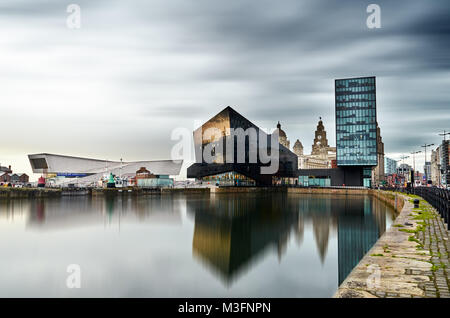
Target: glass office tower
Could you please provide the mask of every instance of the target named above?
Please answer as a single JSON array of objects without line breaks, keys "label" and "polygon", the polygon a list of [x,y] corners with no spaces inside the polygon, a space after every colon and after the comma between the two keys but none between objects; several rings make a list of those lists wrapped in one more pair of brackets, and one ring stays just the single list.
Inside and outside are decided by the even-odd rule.
[{"label": "glass office tower", "polygon": [[336,135],[337,157],[337,166],[353,166],[368,167],[377,165],[377,145],[376,88],[375,77],[362,77],[360,78],[339,79],[335,80]]}]

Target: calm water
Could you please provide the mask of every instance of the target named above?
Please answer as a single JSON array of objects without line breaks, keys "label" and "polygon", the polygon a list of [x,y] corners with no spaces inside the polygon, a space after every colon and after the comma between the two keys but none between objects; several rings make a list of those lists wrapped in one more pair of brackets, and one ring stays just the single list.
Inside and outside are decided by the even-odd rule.
[{"label": "calm water", "polygon": [[[343,196],[284,194],[249,194],[237,195],[222,194],[218,195],[176,195],[121,198],[92,198],[84,197],[53,199],[0,201],[0,297],[43,297],[313,297],[331,297],[340,283],[391,223],[393,211],[381,202],[368,196]],[[68,264],[78,264],[81,269],[81,289],[69,289],[66,285]]]}]

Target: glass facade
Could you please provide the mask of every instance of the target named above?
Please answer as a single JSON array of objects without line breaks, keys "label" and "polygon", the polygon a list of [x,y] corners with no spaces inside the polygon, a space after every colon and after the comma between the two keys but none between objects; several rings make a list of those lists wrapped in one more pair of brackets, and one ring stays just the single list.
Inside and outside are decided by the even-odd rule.
[{"label": "glass facade", "polygon": [[149,188],[156,187],[173,187],[174,184],[173,179],[169,178],[147,178],[145,179],[138,179],[137,182],[138,187],[151,187]]},{"label": "glass facade", "polygon": [[372,186],[372,169],[370,168],[364,168],[363,171],[363,186],[369,188]]},{"label": "glass facade", "polygon": [[330,187],[331,185],[331,178],[329,177],[323,177],[305,176],[299,176],[298,179],[298,185],[301,186],[307,187],[311,186],[322,187]]},{"label": "glass facade", "polygon": [[201,181],[220,186],[255,186],[256,182],[252,179],[247,177],[246,176],[236,172],[232,171],[233,172],[228,172],[210,176],[203,177]]},{"label": "glass facade", "polygon": [[337,166],[377,166],[377,160],[376,94],[376,88],[375,77],[365,77],[363,78],[341,79],[335,81],[336,130],[337,162]]},{"label": "glass facade", "polygon": [[385,175],[391,175],[396,173],[397,171],[397,161],[394,160],[387,157],[384,158],[385,162]]}]

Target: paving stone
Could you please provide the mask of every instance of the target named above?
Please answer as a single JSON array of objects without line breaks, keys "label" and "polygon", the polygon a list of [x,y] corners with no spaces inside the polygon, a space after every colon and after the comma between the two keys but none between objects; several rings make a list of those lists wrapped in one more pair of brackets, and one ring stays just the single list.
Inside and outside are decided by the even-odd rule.
[{"label": "paving stone", "polygon": [[[391,274],[389,270],[383,271],[383,286],[388,292],[377,291],[375,294],[379,297],[395,297],[410,298],[437,297],[450,298],[450,244],[448,228],[441,217],[428,203],[421,201],[421,206],[431,212],[432,218],[425,220],[425,231],[418,232],[414,237],[422,243],[423,249],[420,257],[415,257],[410,255],[420,255],[416,246],[412,245],[409,240],[410,234],[402,233],[396,228],[391,227],[381,239],[375,244],[374,248],[378,247],[380,251],[385,244],[390,244],[394,240],[397,244],[391,248],[393,255],[401,256],[394,259],[380,257],[375,260],[371,259],[371,263],[377,264],[384,268],[391,268],[396,270],[395,275]],[[368,274],[355,269],[349,276],[349,282],[346,287],[347,290],[354,288],[354,295],[365,295],[364,291],[370,298],[369,290],[362,291],[355,288],[366,289],[365,282]],[[396,224],[411,224],[410,229],[417,225],[417,220],[414,220],[413,206],[405,197],[405,206],[397,218]],[[431,265],[426,262],[430,262],[435,270],[431,271]],[[402,270],[402,274],[398,274],[398,269]],[[424,277],[431,281],[424,282]],[[389,275],[397,277],[393,280]],[[391,292],[395,289],[398,293]],[[385,238],[389,232],[389,238]]]}]

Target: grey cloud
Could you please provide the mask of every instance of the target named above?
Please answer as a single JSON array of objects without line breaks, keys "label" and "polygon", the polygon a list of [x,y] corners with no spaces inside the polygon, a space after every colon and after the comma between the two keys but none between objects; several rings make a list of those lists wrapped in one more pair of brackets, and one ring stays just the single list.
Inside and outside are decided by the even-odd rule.
[{"label": "grey cloud", "polygon": [[[289,0],[278,2],[267,0],[233,0],[225,2],[206,0],[73,1],[82,7],[82,28],[76,32],[65,29],[66,7],[71,2],[38,0],[34,1],[3,1],[0,5],[2,24],[9,32],[0,45],[4,56],[1,65],[0,83],[6,89],[2,110],[24,120],[25,129],[2,145],[1,153],[8,153],[51,151],[59,153],[98,152],[98,157],[120,157],[127,153],[135,159],[168,158],[173,143],[170,139],[171,130],[182,125],[191,130],[195,121],[205,121],[229,104],[256,124],[266,128],[273,127],[279,119],[292,142],[299,138],[308,150],[319,115],[324,118],[330,144],[334,145],[334,78],[370,75],[377,75],[378,101],[378,115],[387,154],[415,148],[425,142],[439,143],[438,130],[447,128],[450,93],[450,4],[449,0],[433,1],[377,1],[382,10],[382,30],[369,30],[366,26],[366,6],[374,1],[334,0]],[[43,126],[48,127],[37,141],[25,138]],[[6,123],[4,129],[16,129],[12,124]],[[119,127],[106,132],[109,126]]]}]

